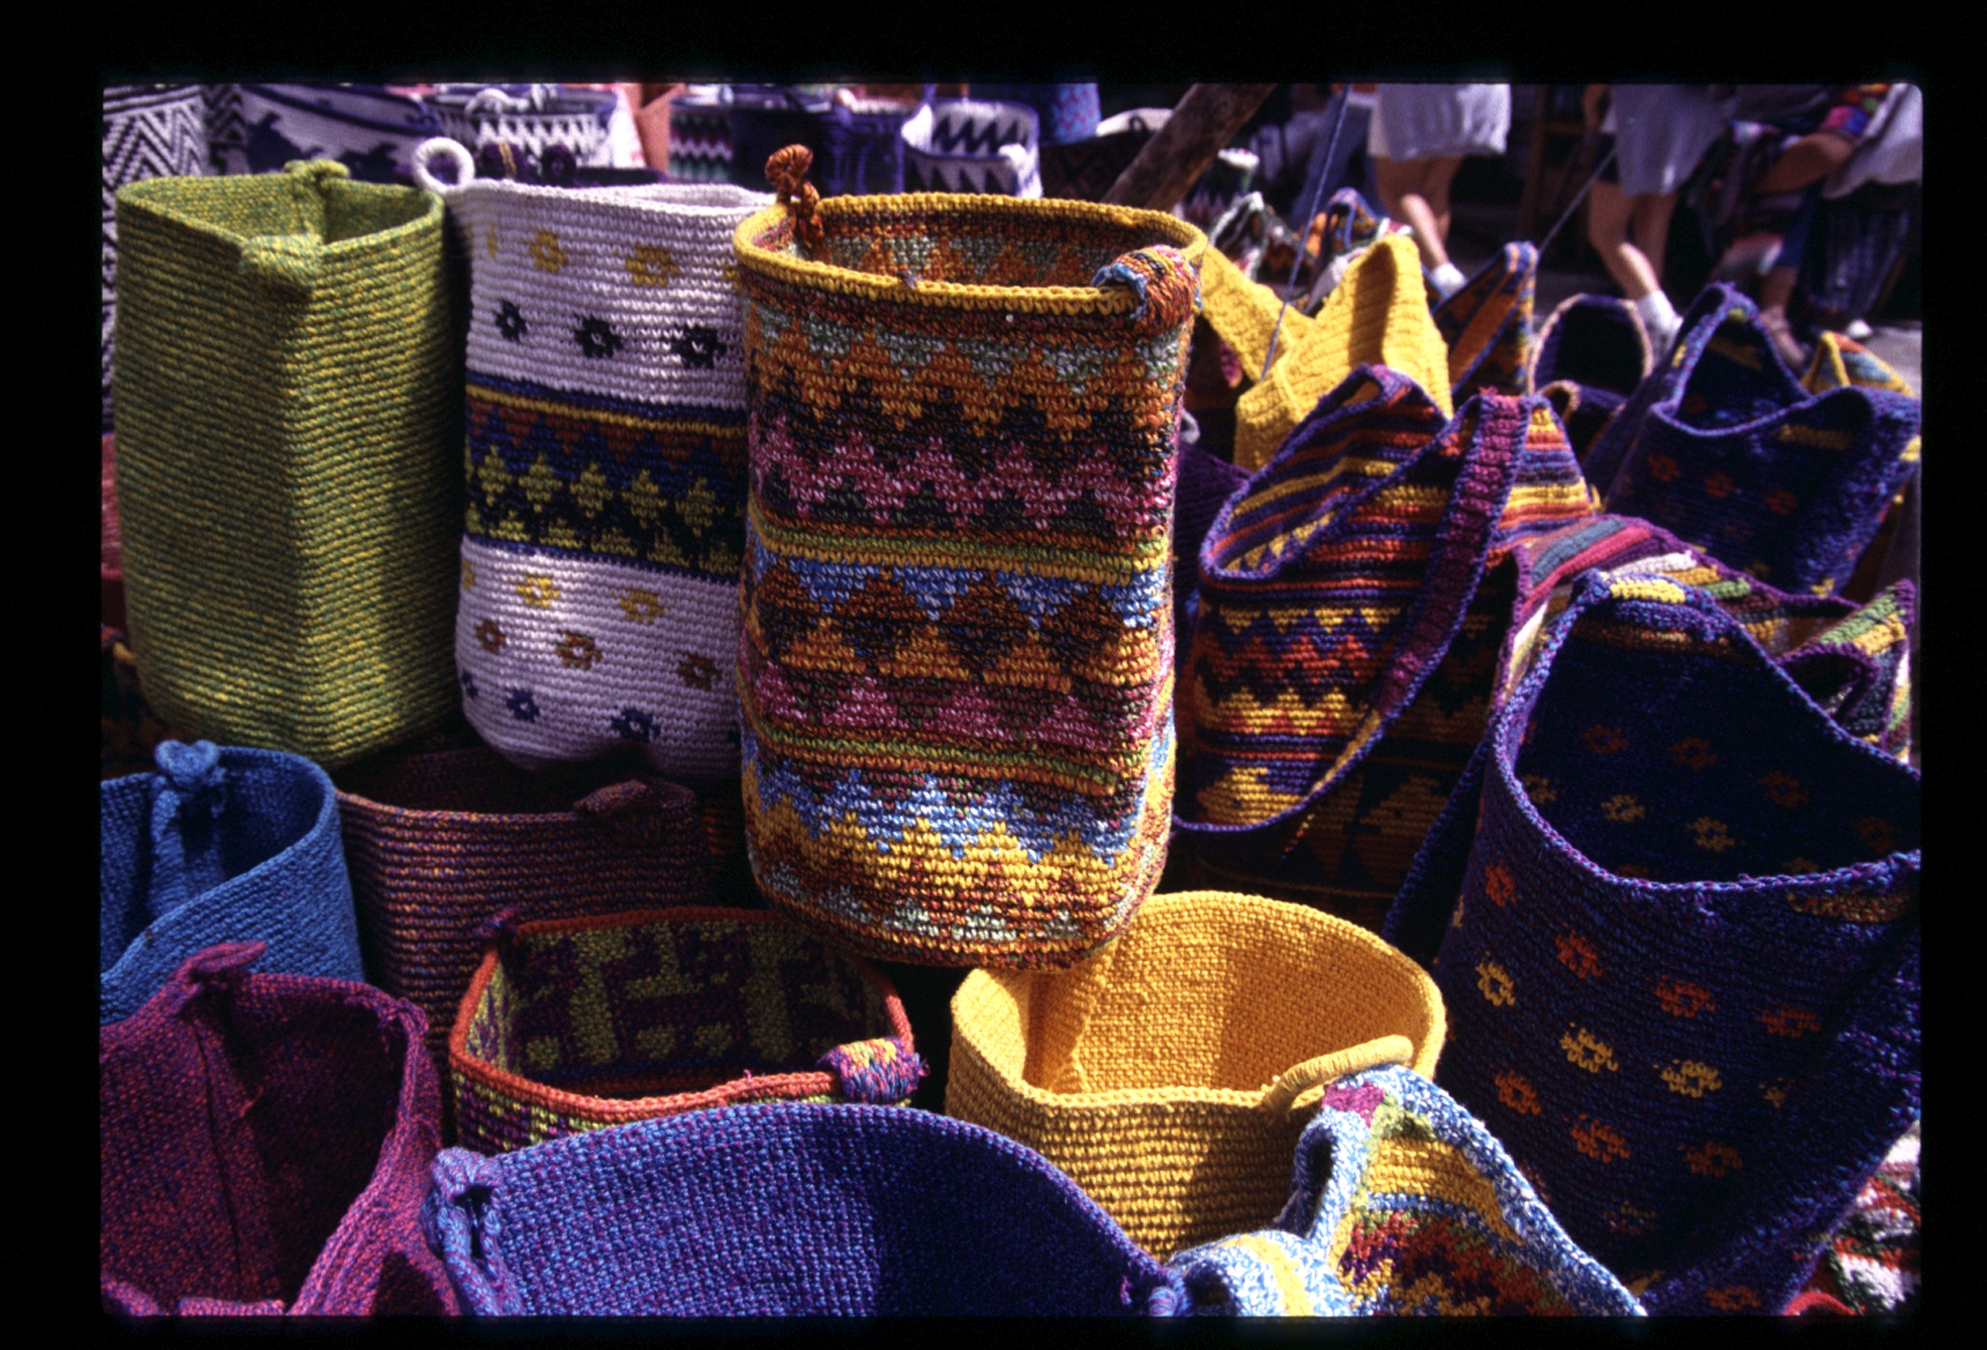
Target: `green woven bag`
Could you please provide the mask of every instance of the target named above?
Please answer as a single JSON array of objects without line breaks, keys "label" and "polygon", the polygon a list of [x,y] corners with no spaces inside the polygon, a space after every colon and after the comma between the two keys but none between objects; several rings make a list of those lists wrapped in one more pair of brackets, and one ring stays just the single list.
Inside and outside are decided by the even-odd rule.
[{"label": "green woven bag", "polygon": [[340,163],[294,162],[280,175],[150,179],[118,191],[117,465],[130,635],[145,695],[165,721],[190,737],[283,750],[335,767],[439,725],[456,706],[453,640],[461,483],[462,341],[455,322],[440,197],[422,190],[351,182]]}]

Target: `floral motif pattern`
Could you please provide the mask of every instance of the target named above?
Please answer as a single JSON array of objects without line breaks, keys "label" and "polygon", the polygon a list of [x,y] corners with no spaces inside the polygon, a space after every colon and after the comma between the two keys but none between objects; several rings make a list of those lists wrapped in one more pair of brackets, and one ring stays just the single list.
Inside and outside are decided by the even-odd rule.
[{"label": "floral motif pattern", "polygon": [[1593,1073],[1598,1073],[1602,1070],[1617,1071],[1619,1067],[1609,1046],[1589,1031],[1569,1024],[1569,1030],[1560,1038],[1560,1045],[1569,1063]]},{"label": "floral motif pattern", "polygon": [[1496,1006],[1509,1006],[1515,1003],[1515,985],[1508,973],[1494,962],[1482,962],[1475,967],[1479,977],[1478,987],[1486,999]]},{"label": "floral motif pattern", "polygon": [[1600,809],[1602,814],[1607,820],[1617,823],[1627,823],[1642,819],[1646,814],[1646,808],[1631,794],[1618,794],[1601,803]]},{"label": "floral motif pattern", "polygon": [[1677,766],[1700,772],[1714,765],[1718,760],[1711,743],[1703,737],[1691,736],[1680,740],[1669,748],[1670,757]]},{"label": "floral motif pattern", "polygon": [[582,670],[589,670],[603,658],[593,638],[577,632],[567,631],[553,647],[562,665]]},{"label": "floral motif pattern", "polygon": [[1543,1109],[1536,1091],[1528,1081],[1515,1072],[1507,1070],[1496,1074],[1495,1081],[1500,1101],[1510,1109],[1524,1115],[1542,1115]]},{"label": "floral motif pattern", "polygon": [[1776,769],[1765,774],[1759,779],[1759,783],[1769,799],[1778,805],[1789,808],[1797,807],[1807,802],[1810,797],[1807,787],[1799,778]]},{"label": "floral motif pattern", "polygon": [[531,689],[511,689],[506,696],[506,708],[515,720],[526,722],[536,722],[539,716],[539,710]]},{"label": "floral motif pattern", "polygon": [[1611,1127],[1583,1114],[1569,1130],[1576,1148],[1583,1154],[1604,1164],[1629,1158],[1631,1154],[1625,1138]]},{"label": "floral motif pattern", "polygon": [[1577,976],[1583,979],[1589,979],[1600,975],[1602,970],[1598,955],[1591,943],[1578,935],[1567,933],[1556,938],[1555,943],[1558,959]]},{"label": "floral motif pattern", "polygon": [[1714,1067],[1699,1061],[1682,1061],[1660,1070],[1660,1076],[1672,1091],[1695,1098],[1702,1098],[1708,1092],[1715,1092],[1722,1087],[1721,1077]]},{"label": "floral motif pattern", "polygon": [[1622,729],[1595,723],[1586,728],[1581,734],[1581,741],[1588,751],[1597,755],[1607,755],[1616,753],[1626,748],[1629,742],[1626,734]]},{"label": "floral motif pattern", "polygon": [[1699,847],[1715,852],[1723,852],[1737,845],[1737,840],[1732,837],[1729,826],[1724,822],[1705,816],[1693,821],[1689,825],[1695,844]]},{"label": "floral motif pattern", "polygon": [[1716,1006],[1711,991],[1690,982],[1663,977],[1657,980],[1654,987],[1655,996],[1665,1012],[1673,1016],[1691,1020],[1701,1013],[1715,1011]]},{"label": "floral motif pattern", "polygon": [[659,733],[655,719],[649,714],[635,707],[626,707],[617,715],[609,720],[610,727],[624,739],[645,744],[654,740]]},{"label": "floral motif pattern", "polygon": [[525,574],[515,586],[515,590],[526,606],[537,609],[547,609],[560,597],[560,591],[551,576],[542,574]]},{"label": "floral motif pattern", "polygon": [[1742,1160],[1738,1151],[1729,1145],[1715,1141],[1708,1141],[1696,1148],[1681,1146],[1690,1171],[1694,1174],[1721,1178],[1742,1168]]},{"label": "floral motif pattern", "polygon": [[535,267],[540,270],[556,274],[562,270],[568,259],[555,233],[551,230],[541,229],[536,232],[527,251]]},{"label": "floral motif pattern", "polygon": [[629,622],[647,625],[664,616],[665,609],[655,591],[639,588],[630,588],[620,599],[620,608]]}]

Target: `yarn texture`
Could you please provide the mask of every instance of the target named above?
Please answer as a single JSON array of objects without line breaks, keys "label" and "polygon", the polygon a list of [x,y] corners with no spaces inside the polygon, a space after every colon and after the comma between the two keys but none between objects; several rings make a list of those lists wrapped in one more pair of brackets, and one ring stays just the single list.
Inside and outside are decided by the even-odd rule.
[{"label": "yarn texture", "polygon": [[1532,321],[1538,258],[1536,247],[1523,240],[1506,245],[1458,290],[1435,305],[1431,316],[1448,349],[1448,379],[1453,403],[1459,406],[1480,389],[1521,397],[1534,392],[1531,377],[1533,337]]},{"label": "yarn texture", "polygon": [[460,1143],[492,1153],[623,1123],[765,1099],[906,1102],[924,1073],[903,1008],[889,980],[865,964],[767,912],[690,907],[521,924],[502,913],[490,923],[491,940],[462,1000],[449,1044]]},{"label": "yarn texture", "polygon": [[1559,304],[1541,326],[1532,354],[1530,375],[1534,388],[1552,402],[1578,457],[1584,459],[1601,430],[1651,372],[1655,358],[1646,328],[1633,303],[1617,297],[1576,293]]},{"label": "yarn texture", "polygon": [[455,1148],[437,1158],[423,1224],[472,1315],[1115,1315],[1172,1310],[1178,1303],[1177,1284],[1066,1177],[1036,1154],[981,1128],[922,1112],[862,1105],[761,1104],[620,1126],[491,1158]]},{"label": "yarn texture", "polygon": [[332,785],[320,768],[298,757],[274,752],[165,740],[156,747],[157,770],[100,783],[100,1024],[133,1015],[193,954],[222,941],[261,943],[259,969],[353,981],[365,979]]},{"label": "yarn texture", "polygon": [[1253,896],[1200,892],[1153,897],[1124,935],[1085,964],[1064,972],[973,971],[955,994],[946,1111],[1036,1148],[1083,1187],[1143,1249],[1157,1256],[1268,1224],[1287,1199],[1290,1157],[1301,1132],[1306,1092],[1336,1077],[1383,1062],[1402,1062],[1424,1077],[1432,1073],[1444,1039],[1444,1009],[1434,984],[1418,966],[1362,928],[1316,911]]},{"label": "yarn texture", "polygon": [[440,185],[434,170],[446,158],[466,170],[466,155],[443,141],[422,147],[418,171],[443,194],[470,269],[471,312],[466,353],[467,492],[454,646],[464,714],[491,746],[527,769],[637,748],[658,773],[714,778],[737,768],[736,695],[725,675],[736,643],[746,459],[741,304],[729,280],[730,231],[767,197],[723,184],[567,189],[488,179]]},{"label": "yarn texture", "polygon": [[421,1044],[425,1029],[419,1009],[358,983],[249,971],[264,945],[221,943],[195,954],[129,1019],[100,1029],[100,1264],[104,1310],[129,1314],[453,1314],[458,1305],[444,1270],[427,1249],[417,1220],[439,1140],[437,1079]]},{"label": "yarn texture", "polygon": [[120,189],[116,468],[130,633],[146,696],[168,724],[194,736],[297,753],[332,768],[438,726],[456,699],[449,640],[460,507],[458,464],[460,376],[438,198],[419,190],[352,182],[338,163],[314,160],[273,175],[153,179]]},{"label": "yarn texture", "polygon": [[[1073,202],[923,195],[795,201],[748,219],[735,235],[747,315],[751,477],[738,679],[743,711],[745,830],[755,879],[773,904],[873,956],[939,965],[1068,965],[1124,927],[1162,869],[1171,780],[1173,639],[1169,567],[1176,443],[1202,236],[1167,215]],[[824,237],[812,256],[795,241],[795,219]]]},{"label": "yarn texture", "polygon": [[1183,1252],[1168,1264],[1183,1279],[1194,1314],[1255,1316],[1542,1315],[1633,1316],[1643,1309],[1622,1284],[1569,1239],[1494,1137],[1440,1088],[1400,1066],[1387,1066],[1345,1076],[1328,1086],[1298,1145],[1289,1201],[1274,1227]]}]

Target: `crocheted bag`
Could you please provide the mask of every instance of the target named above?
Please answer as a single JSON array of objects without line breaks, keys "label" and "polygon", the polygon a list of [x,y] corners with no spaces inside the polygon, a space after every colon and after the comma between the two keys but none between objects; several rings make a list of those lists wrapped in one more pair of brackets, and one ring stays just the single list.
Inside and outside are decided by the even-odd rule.
[{"label": "crocheted bag", "polygon": [[[1505,1142],[1573,1238],[1640,1289],[1651,1312],[1778,1311],[1805,1279],[1831,1226],[1918,1110],[1918,774],[1833,724],[1717,597],[1658,574],[1583,576],[1486,736],[1481,801],[1458,906],[1434,903],[1411,879],[1387,928],[1420,944],[1441,933],[1434,969],[1455,1023],[1440,1082]],[[1428,851],[1444,848],[1439,822]]]},{"label": "crocheted bag", "polygon": [[1617,297],[1577,293],[1559,304],[1545,320],[1533,350],[1530,377],[1535,390],[1552,402],[1577,456],[1584,459],[1602,428],[1653,369],[1654,357],[1647,331],[1634,304]]},{"label": "crocheted bag", "polygon": [[439,132],[477,155],[489,146],[504,145],[543,164],[550,158],[569,157],[574,167],[608,167],[612,162],[610,124],[618,101],[611,91],[569,88],[557,84],[467,85],[444,85],[424,100],[433,111]]},{"label": "crocheted bag", "polygon": [[418,1217],[440,1140],[435,1070],[419,1048],[425,1029],[419,1009],[360,984],[319,978],[248,973],[265,944],[219,944],[195,954],[129,1019],[100,1029],[100,1277],[105,1310],[128,1314],[454,1314],[458,1306],[447,1276],[423,1240]]},{"label": "crocheted bag", "polygon": [[1516,592],[1500,567],[1516,539],[1591,517],[1590,496],[1545,402],[1478,394],[1451,420],[1415,382],[1385,367],[1363,366],[1331,393],[1215,520],[1202,547],[1196,615],[1180,702],[1182,773],[1175,801],[1177,824],[1211,882],[1320,905],[1377,929],[1420,844],[1483,733],[1498,646],[1507,630]]},{"label": "crocheted bag", "polygon": [[1101,119],[1101,104],[1098,86],[1094,83],[1001,84],[975,81],[971,87],[976,96],[986,100],[1024,104],[1035,111],[1039,120],[1041,144],[1044,148],[1078,142],[1095,136]]},{"label": "crocheted bag", "polygon": [[[1043,196],[1038,142],[1039,124],[1035,110],[1023,104],[961,99],[936,101],[923,107],[903,124],[900,135],[905,147],[906,185],[911,192],[979,193],[1034,198]],[[990,259],[971,264],[974,272],[985,269]],[[1042,268],[1024,265],[1023,274]]]},{"label": "crocheted bag", "polygon": [[1190,1311],[1203,1315],[1287,1316],[1410,1315],[1639,1315],[1643,1309],[1616,1278],[1572,1243],[1492,1134],[1442,1089],[1401,1067],[1387,1066],[1349,1075],[1329,1085],[1298,1143],[1288,1202],[1274,1227],[1183,1252],[1168,1264],[1184,1281]]},{"label": "crocheted bag", "polygon": [[341,163],[354,180],[385,185],[412,185],[412,154],[423,141],[441,132],[436,112],[420,99],[394,92],[381,85],[242,84],[206,87],[214,172],[229,175],[262,174],[280,171],[293,160],[320,160]]},{"label": "crocheted bag", "polygon": [[790,144],[802,144],[815,155],[823,196],[904,192],[906,149],[901,132],[920,107],[917,102],[895,99],[810,96],[791,86],[764,86],[733,86],[729,130],[733,181],[762,190],[770,185],[762,169],[772,154]]},{"label": "crocheted bag", "polygon": [[461,1144],[495,1153],[607,1126],[760,1100],[794,1099],[905,1104],[924,1073],[901,1002],[889,980],[869,966],[765,911],[689,907],[515,925],[502,915],[459,1008],[449,1045]]},{"label": "crocheted bag", "polygon": [[1295,1105],[1321,1082],[1382,1062],[1403,1062],[1425,1077],[1432,1072],[1445,1037],[1442,1001],[1425,972],[1364,929],[1309,909],[1246,895],[1198,892],[1154,897],[1124,935],[1090,961],[1064,973],[974,970],[955,994],[946,1111],[1043,1151],[1121,1224],[1136,1243],[1156,1256],[1269,1223],[1287,1197],[1290,1157],[1303,1124]]},{"label": "crocheted bag", "polygon": [[338,774],[338,801],[370,982],[421,1007],[427,1017],[430,1049],[446,1079],[448,1040],[459,1004],[482,957],[481,924],[507,908],[523,919],[558,919],[709,901],[713,861],[699,822],[700,805],[689,789],[655,778],[631,779],[611,765],[537,775],[517,771],[486,747],[374,759]]},{"label": "crocheted bag", "polygon": [[730,182],[734,159],[730,127],[730,109],[713,86],[688,86],[670,100],[670,140],[667,172],[671,181]]},{"label": "crocheted bag", "polygon": [[131,85],[105,87],[102,102],[102,348],[102,432],[109,433],[113,422],[113,396],[116,236],[114,193],[127,183],[155,177],[196,176],[208,171],[204,99],[199,85]]},{"label": "crocheted bag", "polygon": [[747,315],[752,474],[740,657],[747,839],[756,880],[772,902],[872,955],[933,965],[1063,965],[1078,959],[1126,925],[1162,870],[1170,790],[1172,623],[1168,570],[1176,439],[1202,236],[1172,216],[1078,203],[923,195],[813,200],[803,161],[788,165],[785,192],[814,242],[802,249],[786,207],[753,216],[735,236]]},{"label": "crocheted bag", "polygon": [[422,1223],[471,1314],[617,1315],[1099,1315],[1173,1310],[1178,1283],[1131,1243],[1093,1201],[1039,1155],[982,1129],[923,1112],[859,1105],[764,1104],[633,1124],[551,1142],[489,1160],[459,1148],[438,1156]]},{"label": "crocheted bag", "polygon": [[288,751],[332,767],[431,729],[448,716],[456,693],[449,643],[459,512],[459,377],[439,199],[418,190],[350,182],[340,164],[294,163],[286,174],[147,180],[118,192],[120,245],[117,479],[130,629],[147,696],[169,724],[197,736]]},{"label": "crocheted bag", "polygon": [[1891,390],[1850,385],[1810,396],[1785,366],[1751,301],[1727,285],[1708,287],[1686,314],[1671,365],[1643,385],[1596,441],[1586,466],[1589,478],[1604,489],[1609,510],[1642,517],[1781,588],[1826,594],[1842,587],[1877,530],[1886,507],[1915,470],[1919,457],[1920,404]]},{"label": "crocheted bag", "polygon": [[[441,138],[422,146],[416,165],[423,185],[442,193],[471,269],[466,402],[468,503],[463,531],[455,648],[465,715],[489,744],[524,768],[598,757],[634,744],[664,774],[713,777],[736,770],[736,695],[726,675],[737,640],[745,449],[741,305],[727,278],[730,231],[767,198],[726,184],[575,190],[475,179],[466,151]],[[456,186],[439,181],[442,162],[453,161]]]},{"label": "crocheted bag", "polygon": [[100,1024],[127,1017],[149,998],[189,955],[220,941],[257,942],[266,946],[265,970],[357,981],[364,979],[353,907],[331,782],[318,767],[299,757],[273,752],[166,741],[156,747],[158,771],[100,783]]},{"label": "crocheted bag", "polygon": [[1523,241],[1507,244],[1458,290],[1435,305],[1431,316],[1448,349],[1448,375],[1452,400],[1458,407],[1479,389],[1520,396],[1534,392],[1531,376],[1533,339],[1532,324],[1538,255],[1534,245]]},{"label": "crocheted bag", "polygon": [[1818,1304],[1831,1313],[1857,1315],[1901,1314],[1919,1310],[1921,1229],[1920,1196],[1920,1130],[1915,1122],[1864,1186],[1849,1212],[1835,1229],[1810,1280],[1786,1311],[1791,1315],[1802,1310],[1802,1304]]}]

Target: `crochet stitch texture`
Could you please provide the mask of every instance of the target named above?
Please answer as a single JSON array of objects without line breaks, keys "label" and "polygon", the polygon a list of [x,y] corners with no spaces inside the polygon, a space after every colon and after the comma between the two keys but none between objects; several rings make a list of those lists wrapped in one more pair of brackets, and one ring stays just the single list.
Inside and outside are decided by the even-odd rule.
[{"label": "crochet stitch texture", "polygon": [[746,833],[755,878],[772,903],[872,955],[936,965],[1068,965],[1124,927],[1162,869],[1171,785],[1172,620],[1169,569],[1176,441],[1201,235],[1166,215],[1072,202],[911,194],[822,200],[808,220],[824,239],[812,258],[797,244],[786,207],[750,218],[735,236],[747,313],[751,480],[737,682],[743,707]]}]

